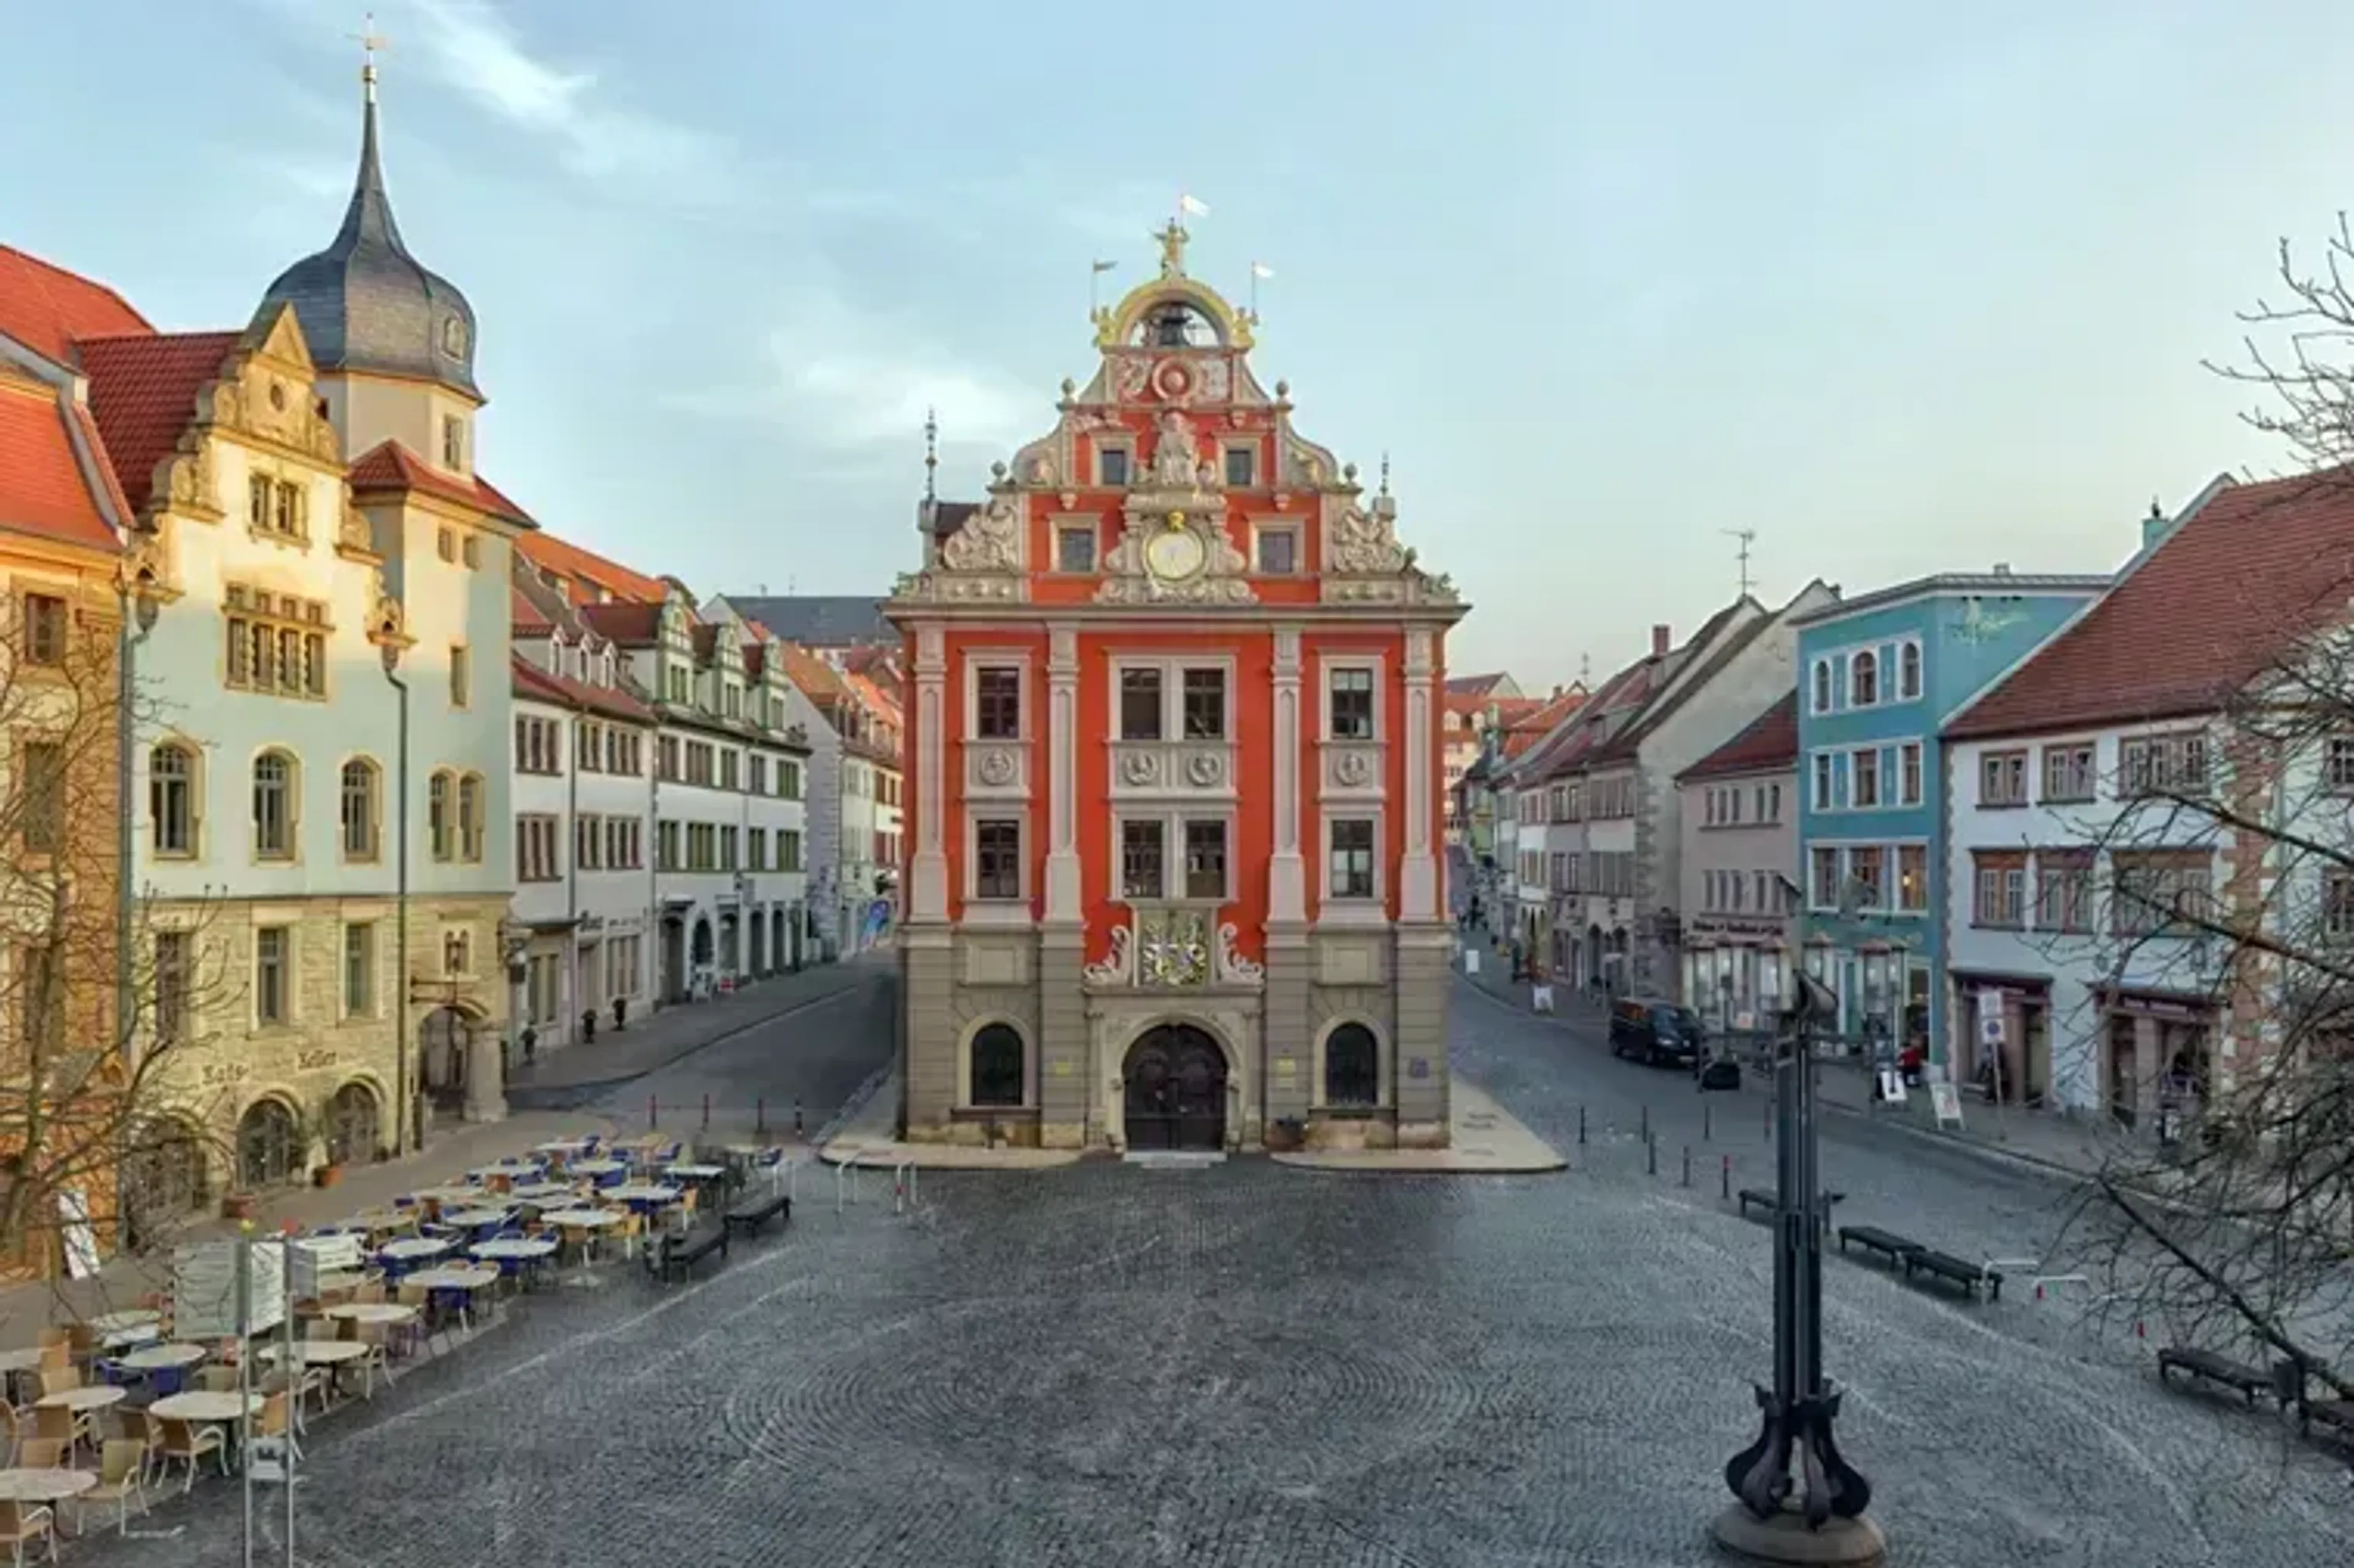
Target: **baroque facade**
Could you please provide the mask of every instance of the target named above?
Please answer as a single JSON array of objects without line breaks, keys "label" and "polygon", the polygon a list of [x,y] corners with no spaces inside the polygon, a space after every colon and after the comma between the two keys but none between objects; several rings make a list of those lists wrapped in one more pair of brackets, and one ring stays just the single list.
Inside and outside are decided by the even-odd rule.
[{"label": "baroque facade", "polygon": [[1466,607],[1397,540],[1392,498],[1365,499],[1354,470],[1294,431],[1288,387],[1265,391],[1248,363],[1256,321],[1185,271],[1182,228],[1162,232],[1160,273],[1095,318],[1100,364],[1085,388],[1066,380],[1055,429],[997,467],[985,503],[926,506],[925,567],[898,582],[885,611],[905,634],[911,688],[903,969],[905,1130],[909,1139],[1032,1142],[1056,1147],[1225,1149],[1282,1142],[1439,1145],[1448,1137],[1446,1014],[1452,939],[1441,892],[1444,638]]}]

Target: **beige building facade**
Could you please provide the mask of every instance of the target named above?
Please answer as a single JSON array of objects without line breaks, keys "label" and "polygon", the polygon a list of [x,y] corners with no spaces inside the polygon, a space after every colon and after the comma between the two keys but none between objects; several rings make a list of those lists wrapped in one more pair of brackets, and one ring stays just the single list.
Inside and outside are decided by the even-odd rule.
[{"label": "beige building facade", "polygon": [[1681,804],[1681,997],[1712,1030],[1740,1033],[1769,1030],[1774,1013],[1788,1006],[1790,966],[1797,943],[1797,904],[1791,895],[1798,853],[1796,693],[1779,700],[1726,743],[1683,772],[1676,780]]}]

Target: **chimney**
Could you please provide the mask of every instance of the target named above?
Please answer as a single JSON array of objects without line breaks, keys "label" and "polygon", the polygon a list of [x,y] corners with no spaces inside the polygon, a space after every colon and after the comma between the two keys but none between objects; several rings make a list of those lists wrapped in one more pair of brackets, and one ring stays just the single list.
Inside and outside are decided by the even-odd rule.
[{"label": "chimney", "polygon": [[1670,652],[1671,638],[1671,629],[1669,624],[1654,624],[1651,632],[1651,657],[1662,658]]},{"label": "chimney", "polygon": [[2155,546],[2171,528],[2173,520],[2166,516],[2158,502],[2154,497],[2149,514],[2141,523],[2142,548],[2146,551]]},{"label": "chimney", "polygon": [[1552,689],[1552,695],[1551,700],[1560,700],[1565,694],[1566,688],[1563,685],[1557,683]]},{"label": "chimney", "polygon": [[1998,577],[2007,577],[2012,575],[2011,566],[2007,562],[1998,562],[1993,565],[1991,575]]}]

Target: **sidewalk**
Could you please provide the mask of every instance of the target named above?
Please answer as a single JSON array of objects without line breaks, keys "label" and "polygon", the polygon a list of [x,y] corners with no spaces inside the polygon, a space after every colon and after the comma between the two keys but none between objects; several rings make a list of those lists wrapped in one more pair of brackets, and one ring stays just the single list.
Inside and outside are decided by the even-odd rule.
[{"label": "sidewalk", "polygon": [[[1819,1102],[1828,1110],[1958,1148],[1994,1160],[2016,1160],[2075,1177],[2092,1174],[2131,1145],[2127,1136],[2095,1119],[2075,1119],[2015,1107],[1995,1107],[1964,1095],[1962,1105],[1963,1126],[1958,1129],[1938,1127],[1926,1086],[1911,1093],[1901,1107],[1874,1103],[1871,1097],[1872,1075],[1860,1061],[1824,1059],[1818,1071]],[[1594,1039],[1607,1034],[1606,1008],[1563,986],[1555,986],[1556,1013],[1537,1015],[1531,1005],[1532,986],[1508,980],[1509,962],[1500,966],[1494,954],[1484,950],[1479,974],[1463,976],[1459,957],[1456,965],[1458,980],[1523,1014]],[[1771,1084],[1744,1072],[1744,1093],[1762,1097],[1771,1092]]]},{"label": "sidewalk", "polygon": [[558,1103],[588,1092],[616,1087],[666,1066],[705,1047],[760,1027],[868,983],[891,969],[891,950],[877,948],[848,960],[767,978],[728,996],[664,1008],[614,1033],[607,1018],[595,1039],[539,1055],[535,1062],[512,1065],[507,1079],[509,1103],[518,1108]]},{"label": "sidewalk", "polygon": [[[1271,1154],[1277,1163],[1311,1169],[1438,1174],[1495,1175],[1544,1173],[1566,1169],[1567,1161],[1475,1086],[1457,1080],[1451,1092],[1451,1147],[1442,1150],[1308,1150]],[[977,1147],[898,1141],[894,1136],[900,1082],[895,1071],[818,1153],[827,1163],[887,1167],[904,1163],[926,1170],[1042,1170],[1074,1165],[1084,1157],[1082,1150]]]},{"label": "sidewalk", "polygon": [[[421,1187],[459,1181],[465,1171],[516,1155],[560,1136],[593,1133],[610,1137],[620,1130],[607,1118],[576,1114],[529,1111],[495,1123],[460,1125],[431,1139],[425,1150],[398,1160],[350,1168],[335,1187],[285,1188],[263,1193],[253,1222],[257,1234],[273,1233],[289,1222],[306,1227],[381,1206]],[[174,1248],[236,1235],[235,1223],[192,1214],[189,1225],[133,1255],[117,1255],[93,1277],[0,1287],[0,1351],[32,1346],[41,1327],[135,1307],[146,1293],[169,1290]]]}]

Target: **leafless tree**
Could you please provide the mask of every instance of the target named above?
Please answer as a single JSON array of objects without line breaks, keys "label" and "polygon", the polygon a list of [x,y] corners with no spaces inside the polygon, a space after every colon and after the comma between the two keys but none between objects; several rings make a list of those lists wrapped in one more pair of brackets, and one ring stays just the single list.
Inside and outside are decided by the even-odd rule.
[{"label": "leafless tree", "polygon": [[0,600],[0,1270],[16,1278],[55,1280],[87,1272],[94,1253],[168,1243],[168,1226],[189,1208],[170,1192],[217,1164],[211,1110],[183,1079],[175,1053],[228,983],[215,944],[205,938],[212,902],[133,897],[122,944],[121,822],[134,803],[118,800],[120,723],[154,735],[152,703],[121,685],[117,619],[85,603],[33,590]]},{"label": "leafless tree", "polygon": [[2299,260],[2292,241],[2284,238],[2278,245],[2277,279],[2284,292],[2241,313],[2243,359],[2235,365],[2209,361],[2207,368],[2223,378],[2256,389],[2258,401],[2242,416],[2251,427],[2284,440],[2297,469],[2317,475],[2335,475],[2354,461],[2354,227],[2341,211],[2317,268]]}]

